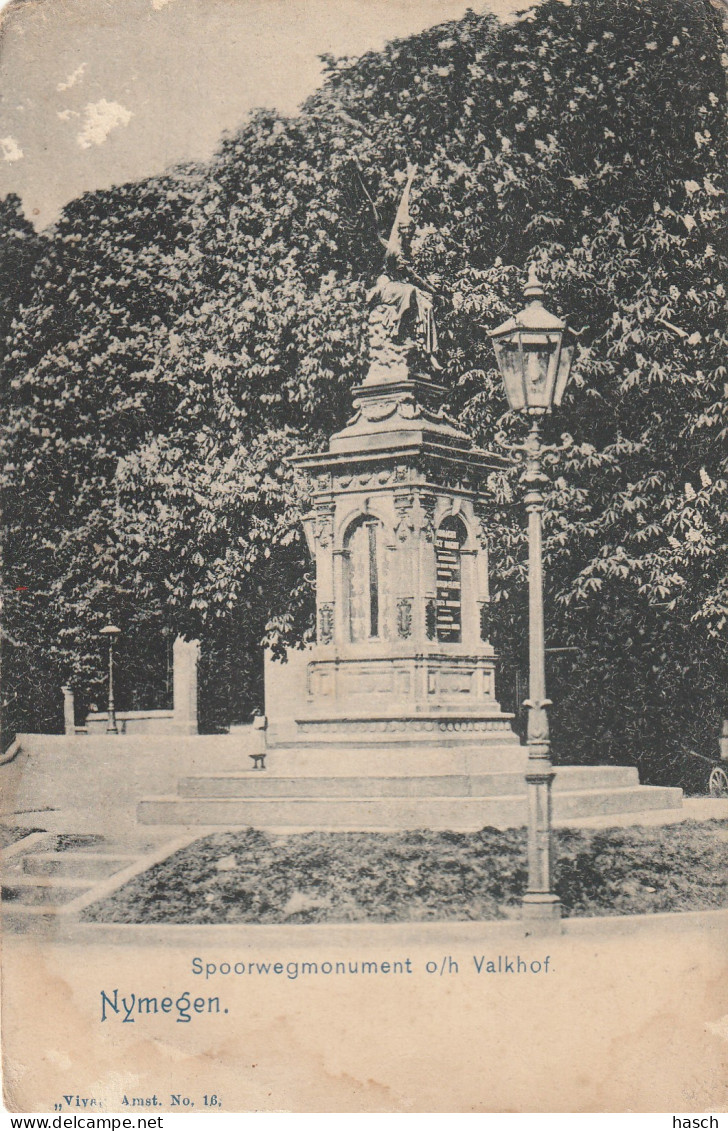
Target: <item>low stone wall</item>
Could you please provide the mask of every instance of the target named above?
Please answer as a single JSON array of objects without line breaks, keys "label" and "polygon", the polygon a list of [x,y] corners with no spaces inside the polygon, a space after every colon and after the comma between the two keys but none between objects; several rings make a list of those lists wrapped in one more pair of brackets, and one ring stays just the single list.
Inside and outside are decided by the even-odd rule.
[{"label": "low stone wall", "polygon": [[94,734],[76,736],[25,734],[18,736],[20,751],[12,761],[0,767],[0,814],[6,823],[61,832],[99,833],[117,837],[137,831],[136,811],[139,798],[151,795],[175,795],[179,777],[210,772],[230,773],[251,769],[250,752],[259,748],[259,735],[250,728],[239,728],[234,735],[209,736],[119,735]]}]

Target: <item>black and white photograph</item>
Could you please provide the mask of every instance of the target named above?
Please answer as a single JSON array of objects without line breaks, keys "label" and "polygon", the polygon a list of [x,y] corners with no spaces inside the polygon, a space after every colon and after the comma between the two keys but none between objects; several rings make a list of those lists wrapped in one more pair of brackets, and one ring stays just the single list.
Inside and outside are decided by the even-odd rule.
[{"label": "black and white photograph", "polygon": [[681,1119],[728,1111],[728,208],[726,204],[728,5],[714,0],[199,0],[10,0],[0,11],[0,330],[2,512],[0,773],[2,1072],[7,1112],[142,1117],[244,1113],[671,1113]]}]

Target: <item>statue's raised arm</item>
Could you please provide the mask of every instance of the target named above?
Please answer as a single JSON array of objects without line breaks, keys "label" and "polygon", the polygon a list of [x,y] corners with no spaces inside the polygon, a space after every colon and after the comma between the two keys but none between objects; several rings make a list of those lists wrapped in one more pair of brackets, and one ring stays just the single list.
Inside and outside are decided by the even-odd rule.
[{"label": "statue's raised arm", "polygon": [[404,380],[410,373],[414,355],[425,356],[435,368],[439,368],[434,356],[437,350],[437,334],[434,316],[433,293],[411,267],[410,248],[414,224],[409,210],[411,189],[418,167],[408,163],[405,184],[385,248],[383,271],[368,295],[369,315],[369,350],[371,362],[367,382]]},{"label": "statue's raised arm", "polygon": [[395,269],[405,255],[403,240],[409,244],[413,227],[413,223],[409,208],[410,196],[412,184],[418,170],[417,166],[407,162],[406,182],[394,219],[389,237],[385,247],[385,271],[390,264]]}]

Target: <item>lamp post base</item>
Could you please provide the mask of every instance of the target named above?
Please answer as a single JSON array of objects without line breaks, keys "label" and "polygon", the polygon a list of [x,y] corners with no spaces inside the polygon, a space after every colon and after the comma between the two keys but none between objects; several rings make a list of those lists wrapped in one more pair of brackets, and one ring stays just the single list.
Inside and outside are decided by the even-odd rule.
[{"label": "lamp post base", "polygon": [[521,910],[521,918],[527,935],[542,934],[560,934],[562,930],[562,906],[558,896],[552,893],[526,893],[522,899]]}]

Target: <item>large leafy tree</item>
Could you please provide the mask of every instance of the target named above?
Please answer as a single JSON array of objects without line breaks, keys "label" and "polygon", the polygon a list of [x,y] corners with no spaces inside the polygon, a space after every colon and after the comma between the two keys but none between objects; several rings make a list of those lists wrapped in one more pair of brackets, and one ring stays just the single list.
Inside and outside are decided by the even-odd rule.
[{"label": "large leafy tree", "polygon": [[[250,697],[261,639],[277,645],[304,637],[311,587],[297,522],[306,501],[285,460],[294,451],[321,445],[347,414],[347,390],[365,372],[365,293],[379,264],[378,242],[351,202],[352,158],[357,162],[385,225],[394,208],[406,159],[417,161],[415,265],[437,292],[443,371],[452,404],[482,444],[491,444],[498,427],[519,428],[507,415],[485,330],[520,304],[519,281],[528,262],[538,264],[551,304],[581,330],[573,383],[558,423],[576,437],[547,498],[548,617],[553,657],[556,744],[570,757],[656,760],[716,729],[721,706],[726,606],[725,515],[725,83],[722,18],[707,0],[577,0],[568,6],[549,0],[511,26],[474,13],[355,60],[328,59],[326,82],[294,119],[260,112],[222,146],[211,166],[84,198],[69,208],[36,275],[38,291],[11,331],[9,361],[16,388],[10,444],[12,467],[25,467],[16,526],[14,562],[34,561],[46,587],[30,620],[63,640],[56,667],[89,679],[94,652],[80,638],[103,615],[122,617],[143,651],[150,630],[164,624],[235,652]],[[493,479],[494,634],[508,671],[524,663],[525,548],[516,473]],[[42,483],[60,492],[49,513]]]},{"label": "large leafy tree", "polygon": [[23,704],[19,724],[49,725],[58,719],[61,682],[74,681],[92,695],[100,672],[98,630],[109,618],[118,620],[145,644],[161,630],[160,609],[139,601],[119,551],[120,514],[114,480],[119,457],[135,449],[148,433],[165,429],[179,403],[181,392],[153,384],[154,363],[169,347],[171,327],[189,300],[181,260],[188,255],[189,212],[201,203],[205,183],[189,169],[171,177],[86,196],[70,205],[47,241],[45,253],[36,260],[25,300],[16,307],[3,362],[7,394],[5,425],[4,553],[6,689]]},{"label": "large leafy tree", "polygon": [[[46,240],[36,233],[32,225],[23,214],[21,200],[13,194],[9,194],[0,204],[0,342],[7,338],[18,312],[31,293],[33,267],[44,253]],[[11,633],[4,633],[0,646],[0,675],[2,690],[0,694],[0,719],[2,723],[3,741],[7,729],[9,738],[13,735],[15,722],[28,717],[27,702],[33,695],[33,684],[37,682],[38,673],[34,665],[26,663],[26,654],[18,642],[17,649]],[[0,373],[0,399],[4,405],[8,404],[10,395],[8,384],[11,374],[6,365]],[[21,692],[20,702],[18,694],[19,685]]]}]

